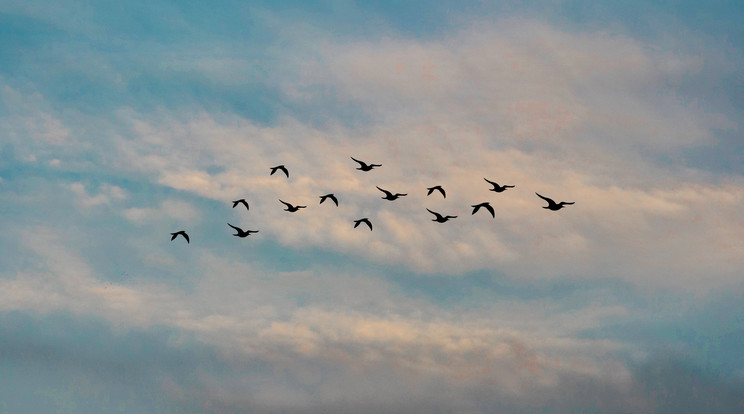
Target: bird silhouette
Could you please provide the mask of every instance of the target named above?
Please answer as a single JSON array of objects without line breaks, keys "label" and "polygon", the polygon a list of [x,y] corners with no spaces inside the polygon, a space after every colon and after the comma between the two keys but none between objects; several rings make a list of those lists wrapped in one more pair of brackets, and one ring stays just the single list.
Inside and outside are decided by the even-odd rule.
[{"label": "bird silhouette", "polygon": [[535,193],[536,195],[547,202],[548,202],[548,206],[544,206],[543,209],[548,209],[554,211],[560,210],[562,208],[566,205],[571,205],[575,203],[576,202],[565,202],[563,201],[559,203],[557,203],[553,200],[547,197],[545,197],[537,193]]},{"label": "bird silhouette", "polygon": [[431,195],[433,192],[433,191],[437,190],[442,194],[443,198],[446,198],[446,194],[444,189],[439,185],[427,188],[428,191],[427,196]]},{"label": "bird silhouette", "polygon": [[331,193],[321,196],[320,197],[320,204],[322,204],[326,199],[330,199],[334,202],[337,207],[338,205],[338,200],[335,196],[335,195]]},{"label": "bird silhouette", "polygon": [[358,170],[365,171],[369,171],[376,167],[380,167],[383,165],[379,164],[368,164],[364,162],[351,157],[351,159],[360,164],[360,167],[356,168]]},{"label": "bird silhouette", "polygon": [[274,175],[274,173],[278,170],[280,170],[285,173],[288,179],[289,177],[289,173],[287,169],[284,165],[279,165],[277,166],[269,168],[271,169],[271,171],[270,175]]},{"label": "bird silhouette", "polygon": [[392,193],[377,186],[376,187],[377,189],[385,193],[387,195],[386,196],[381,198],[392,201],[395,200],[400,197],[406,196],[408,194],[403,194],[399,193],[393,194]]},{"label": "bird silhouette", "polygon": [[171,241],[175,240],[175,238],[179,235],[183,236],[187,242],[187,244],[190,244],[190,241],[189,236],[188,236],[184,230],[173,233],[169,233],[172,235]]},{"label": "bird silhouette", "polygon": [[448,216],[442,216],[442,215],[427,208],[426,210],[435,215],[437,217],[431,221],[435,221],[439,223],[443,223],[449,220],[450,219],[457,218],[457,216],[452,216],[446,215]]},{"label": "bird silhouette", "polygon": [[509,188],[513,188],[516,186],[512,185],[506,185],[500,186],[497,183],[484,178],[485,182],[486,181],[494,187],[488,191],[493,191],[499,193]]},{"label": "bird silhouette", "polygon": [[234,208],[239,204],[243,204],[247,210],[249,210],[249,206],[245,199],[238,199],[240,200],[233,201],[233,205],[232,208]]},{"label": "bird silhouette", "polygon": [[294,206],[279,199],[280,202],[284,204],[287,208],[283,211],[294,212],[295,212],[302,208],[306,208],[306,206],[299,206],[301,205]]},{"label": "bird silhouette", "polygon": [[253,233],[258,233],[258,231],[246,230],[245,231],[238,227],[234,226],[229,223],[226,223],[237,232],[234,236],[244,238],[248,236]]},{"label": "bird silhouette", "polygon": [[494,219],[495,217],[495,212],[493,208],[490,204],[489,202],[485,202],[478,204],[470,206],[474,208],[471,215],[473,215],[482,207],[486,209],[491,214]]},{"label": "bird silhouette", "polygon": [[354,228],[356,228],[362,223],[364,223],[368,225],[370,230],[372,230],[372,225],[368,218],[361,218],[363,219],[355,220],[354,219],[355,226],[354,224]]}]

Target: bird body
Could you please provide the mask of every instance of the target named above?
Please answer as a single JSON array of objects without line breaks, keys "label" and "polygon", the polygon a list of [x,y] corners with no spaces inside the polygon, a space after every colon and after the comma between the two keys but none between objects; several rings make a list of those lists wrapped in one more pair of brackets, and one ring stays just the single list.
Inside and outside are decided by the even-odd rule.
[{"label": "bird body", "polygon": [[293,206],[292,204],[288,203],[285,202],[279,199],[279,201],[287,207],[284,211],[293,212],[295,212],[302,208],[306,208],[306,206],[296,205],[298,206]]},{"label": "bird body", "polygon": [[240,200],[233,201],[233,205],[232,208],[234,208],[239,204],[243,204],[247,210],[249,210],[249,206],[245,199],[238,199]]},{"label": "bird body", "polygon": [[189,236],[188,236],[184,230],[173,233],[169,233],[172,235],[171,241],[175,240],[175,238],[179,235],[181,235],[187,242],[187,244],[190,244],[190,241]]},{"label": "bird body", "polygon": [[270,175],[274,175],[274,173],[278,170],[279,170],[285,173],[286,177],[289,178],[289,173],[287,169],[284,165],[277,165],[279,166],[271,167],[270,170],[271,170]]},{"label": "bird body", "polygon": [[350,157],[351,159],[360,164],[360,167],[356,168],[358,170],[365,171],[369,171],[376,167],[380,167],[383,165],[379,164],[368,164],[362,161],[356,159],[352,157]]},{"label": "bird body", "polygon": [[368,218],[363,218],[358,220],[354,220],[354,228],[357,228],[361,223],[365,223],[369,228],[371,232],[372,230],[372,225]]},{"label": "bird body", "polygon": [[576,202],[565,202],[563,201],[559,203],[557,203],[553,200],[547,197],[545,197],[537,193],[535,193],[536,195],[547,202],[548,202],[548,206],[544,206],[543,208],[555,211],[562,209],[565,205],[571,205],[575,203]]},{"label": "bird body", "polygon": [[426,210],[435,215],[435,219],[431,220],[439,223],[443,223],[449,220],[450,219],[457,218],[457,216],[444,216],[427,208]]},{"label": "bird body", "polygon": [[446,198],[446,194],[443,188],[439,185],[427,188],[428,192],[427,191],[427,196],[431,195],[435,190],[439,191],[442,194],[443,198]]},{"label": "bird body", "polygon": [[244,238],[248,236],[253,233],[258,233],[258,231],[246,230],[242,230],[241,228],[234,226],[229,223],[226,223],[237,232],[234,236]]},{"label": "bird body", "polygon": [[495,217],[495,212],[493,208],[490,204],[489,202],[485,202],[478,204],[470,206],[474,208],[471,215],[474,215],[481,207],[486,209],[492,216],[494,219]]},{"label": "bird body", "polygon": [[335,196],[335,195],[331,193],[321,196],[320,197],[320,203],[318,204],[321,204],[327,199],[333,200],[332,201],[336,204],[334,205],[338,206],[338,200]]},{"label": "bird body", "polygon": [[376,188],[386,194],[385,197],[381,197],[384,199],[392,201],[395,200],[400,197],[406,196],[408,194],[404,194],[398,193],[394,194],[377,186]]},{"label": "bird body", "polygon": [[489,180],[485,178],[483,179],[493,186],[494,187],[488,191],[493,191],[499,193],[509,188],[513,188],[516,186],[512,185],[505,185],[501,186],[495,182]]}]

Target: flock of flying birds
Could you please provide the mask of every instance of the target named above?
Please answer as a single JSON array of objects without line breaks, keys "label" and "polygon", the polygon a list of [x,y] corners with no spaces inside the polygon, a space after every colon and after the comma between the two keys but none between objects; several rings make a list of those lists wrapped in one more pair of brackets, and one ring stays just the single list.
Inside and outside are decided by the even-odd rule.
[{"label": "flock of flying birds", "polygon": [[[562,209],[564,206],[574,204],[574,202],[568,202],[562,201],[558,203],[551,199],[536,193],[535,194],[549,204],[542,208],[555,211]],[[471,215],[474,214],[482,208],[489,212],[492,217],[495,218],[495,211],[488,201],[470,206],[473,208]],[[443,215],[427,208],[426,210],[435,216],[432,220],[438,223],[444,223],[451,219],[457,218],[457,216]],[[258,233],[258,230],[244,230],[229,223],[226,224],[237,232],[233,236],[244,238],[254,233]],[[393,201],[401,197],[407,196],[407,194],[397,193],[393,193],[378,186],[375,187],[386,195],[382,199]],[[381,167],[381,164],[369,164],[351,157],[352,160],[359,164],[358,170],[367,172],[377,167]],[[514,188],[514,185],[500,185],[485,178],[483,179],[494,187],[489,190],[500,193],[510,188]],[[303,205],[293,205],[280,199],[278,200],[287,207],[283,210],[292,213],[307,207]],[[320,196],[320,205],[330,199],[337,207],[339,203],[337,197],[332,193]],[[368,226],[370,231],[374,228],[368,217],[353,220],[355,229],[362,223]],[[289,179],[289,171],[283,164],[270,168],[270,175],[274,175],[278,171],[283,172]],[[427,188],[427,196],[431,195],[434,191],[438,191],[446,199],[446,191],[439,185]],[[190,244],[189,235],[183,230],[171,233],[171,241],[175,240],[177,236],[181,235]],[[242,204],[249,211],[249,203],[244,199],[240,199],[232,202],[232,209]]]}]

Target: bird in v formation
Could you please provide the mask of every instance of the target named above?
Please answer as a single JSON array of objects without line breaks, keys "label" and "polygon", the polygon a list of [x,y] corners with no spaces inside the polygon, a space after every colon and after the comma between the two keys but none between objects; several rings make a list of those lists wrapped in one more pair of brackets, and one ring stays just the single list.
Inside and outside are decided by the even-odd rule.
[{"label": "bird in v formation", "polygon": [[[557,211],[568,205],[576,204],[572,202],[563,201],[556,203],[553,199],[534,193],[549,204],[542,208]],[[486,210],[495,219],[495,211],[488,201],[470,206],[473,208],[471,215],[475,214],[482,208]],[[427,208],[425,209],[436,217],[431,220],[440,223],[444,223],[451,219],[457,218],[457,216],[445,215],[436,212]],[[226,223],[237,232],[233,236],[244,238],[254,233],[258,233],[258,230],[244,230],[229,223]],[[500,185],[493,181],[484,178],[484,180],[494,187],[488,190],[500,193],[510,188],[514,188],[514,185]],[[375,187],[386,195],[381,198],[391,201],[407,195],[402,193],[393,193],[377,186]],[[368,164],[352,157],[350,158],[361,165],[355,169],[367,172],[377,167],[381,167],[381,164]],[[296,212],[300,209],[308,207],[303,205],[293,205],[280,199],[278,200],[287,207],[284,211],[292,212]],[[427,187],[427,197],[435,191],[440,192],[443,198],[446,198],[446,193],[440,184],[432,187]],[[279,165],[270,168],[270,175],[274,175],[277,171],[282,171],[289,179],[289,170],[283,165]],[[183,230],[171,233],[171,242],[181,235],[189,245],[190,241],[188,234]],[[329,199],[337,206],[339,205],[337,197],[332,193],[320,196],[320,204]],[[354,229],[363,223],[367,225],[371,231],[373,227],[368,217],[354,220]],[[245,205],[246,210],[250,210],[248,202],[244,199],[239,199],[232,202],[232,209],[241,204]]]}]

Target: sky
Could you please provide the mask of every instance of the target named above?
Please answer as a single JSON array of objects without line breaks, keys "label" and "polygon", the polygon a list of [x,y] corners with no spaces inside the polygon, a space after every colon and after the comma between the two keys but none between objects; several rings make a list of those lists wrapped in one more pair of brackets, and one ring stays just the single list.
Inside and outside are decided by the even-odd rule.
[{"label": "sky", "polygon": [[[0,413],[732,413],[744,411],[744,283],[744,76],[744,5],[738,2],[454,1],[136,1],[107,2],[0,1],[0,305]],[[550,212],[534,193],[575,204]],[[260,232],[237,239],[226,223]],[[487,200],[495,209],[495,218],[470,206]],[[376,186],[408,195],[390,203]],[[383,165],[364,173],[350,157]],[[285,212],[279,200],[308,206],[296,213]],[[493,193],[484,178],[516,187]],[[427,209],[458,217],[436,224]],[[327,192],[338,196],[339,207],[318,201]],[[269,175],[270,167],[285,164],[291,175]],[[375,230],[352,225],[360,217],[369,217]],[[184,229],[192,241],[169,238]],[[441,184],[448,197],[425,190]],[[231,204],[244,197],[251,209]]]}]

